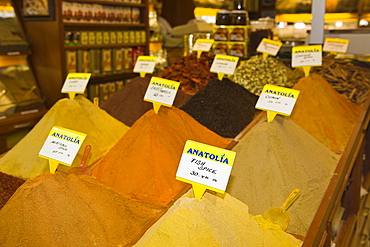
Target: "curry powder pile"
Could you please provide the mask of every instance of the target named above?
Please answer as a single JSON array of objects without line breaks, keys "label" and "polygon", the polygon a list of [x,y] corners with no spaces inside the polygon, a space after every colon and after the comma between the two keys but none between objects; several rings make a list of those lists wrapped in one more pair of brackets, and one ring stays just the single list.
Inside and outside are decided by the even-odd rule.
[{"label": "curry powder pile", "polygon": [[312,135],[331,150],[339,153],[343,152],[352,133],[358,117],[361,111],[362,107],[349,101],[342,95],[336,92],[333,88],[330,83],[325,80],[322,76],[315,74],[311,74],[307,77],[301,78],[293,88],[301,91],[291,115],[291,119],[301,127]]},{"label": "curry powder pile", "polygon": [[[27,179],[35,177],[49,170],[48,160],[37,156],[53,126],[58,126],[88,134],[71,167],[78,167],[80,162],[86,145],[91,145],[92,148],[88,162],[85,166],[89,166],[104,156],[107,152],[127,131],[130,128],[114,118],[82,96],[77,96],[74,100],[66,99],[59,100],[44,116],[24,138],[19,142],[4,156],[0,160],[0,171],[13,176]],[[57,169],[67,171],[71,168],[60,164]]]}]

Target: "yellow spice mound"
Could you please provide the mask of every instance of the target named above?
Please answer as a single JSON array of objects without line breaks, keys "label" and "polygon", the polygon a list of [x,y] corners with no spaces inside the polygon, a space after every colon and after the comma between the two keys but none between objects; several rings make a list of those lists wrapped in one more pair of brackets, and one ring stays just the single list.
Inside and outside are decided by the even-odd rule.
[{"label": "yellow spice mound", "polygon": [[[58,126],[88,134],[74,161],[72,166],[75,167],[79,165],[86,145],[92,145],[92,150],[87,165],[88,166],[94,163],[105,155],[108,151],[129,129],[126,125],[115,119],[85,98],[86,97],[78,96],[73,100],[67,99],[62,99],[57,102],[25,137],[4,156],[0,160],[0,171],[13,176],[28,179],[39,175],[49,170],[48,160],[38,157],[39,152],[53,126]],[[58,169],[68,171],[70,167],[59,165]]]},{"label": "yellow spice mound", "polygon": [[191,247],[223,247],[237,246],[250,247],[280,247],[301,246],[301,241],[286,233],[278,226],[260,217],[253,218],[248,212],[248,206],[227,194],[223,198],[207,193],[199,200],[191,197],[192,193],[189,192],[177,201],[160,220],[155,223],[144,235],[137,243],[135,247],[143,246],[148,247],[152,246],[155,247],[159,246],[174,247]]},{"label": "yellow spice mound", "polygon": [[361,110],[361,107],[347,100],[344,96],[337,93],[330,83],[325,80],[322,76],[315,74],[310,74],[310,77],[301,78],[298,83],[294,86],[294,89],[300,90],[300,94],[293,110],[291,117],[292,120],[312,135],[331,150],[335,152],[343,152],[344,149],[348,141]]},{"label": "yellow spice mound", "polygon": [[123,246],[136,242],[147,228],[149,224],[161,210],[122,196],[116,192],[103,186],[90,176],[77,176],[73,174],[69,175],[61,171],[55,174],[45,173],[27,181],[23,184],[0,211],[0,246],[14,247],[45,246]]}]

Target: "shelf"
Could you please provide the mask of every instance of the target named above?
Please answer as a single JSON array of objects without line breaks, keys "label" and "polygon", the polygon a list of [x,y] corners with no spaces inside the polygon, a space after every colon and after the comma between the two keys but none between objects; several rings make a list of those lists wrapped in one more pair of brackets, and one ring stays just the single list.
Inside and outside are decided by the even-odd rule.
[{"label": "shelf", "polygon": [[128,44],[117,44],[99,45],[93,45],[75,46],[65,46],[64,49],[67,50],[81,50],[92,49],[109,48],[114,48],[129,47],[144,46],[147,44],[145,43],[132,43]]},{"label": "shelf", "polygon": [[30,55],[31,53],[31,51],[29,50],[25,51],[14,51],[4,52],[0,52],[0,56],[11,56],[26,55]]},{"label": "shelf", "polygon": [[139,27],[146,27],[146,25],[141,23],[139,24],[135,24],[117,23],[109,23],[91,22],[63,22],[63,25],[67,27],[116,27],[114,28],[121,27],[130,27],[134,28]]},{"label": "shelf", "polygon": [[46,112],[47,110],[44,108],[41,108],[37,109],[24,111],[9,115],[1,116],[0,117],[0,134],[4,134],[24,128],[34,126],[38,121]]},{"label": "shelf", "polygon": [[140,75],[131,71],[129,71],[127,72],[112,74],[92,75],[90,79],[89,84],[96,84],[101,83],[114,81],[118,81],[126,79],[134,78],[135,77]]},{"label": "shelf", "polygon": [[111,5],[118,6],[122,6],[139,7],[146,7],[146,5],[141,3],[137,3],[123,2],[109,1],[105,1],[87,0],[68,0],[68,2],[88,3],[95,4]]}]

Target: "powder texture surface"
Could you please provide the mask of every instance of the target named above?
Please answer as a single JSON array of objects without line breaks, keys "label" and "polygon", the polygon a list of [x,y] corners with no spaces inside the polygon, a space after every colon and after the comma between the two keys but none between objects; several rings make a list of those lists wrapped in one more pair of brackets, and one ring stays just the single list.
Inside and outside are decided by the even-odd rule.
[{"label": "powder texture surface", "polygon": [[223,246],[227,247],[231,246],[260,247],[278,247],[301,246],[301,241],[286,233],[277,225],[271,223],[261,217],[254,219],[248,212],[248,206],[227,194],[225,195],[223,199],[206,192],[202,199],[191,198],[189,193],[178,200],[144,235],[135,246],[164,246],[168,247],[173,246],[196,247],[211,246],[218,247]]},{"label": "powder texture surface", "polygon": [[155,217],[160,210],[137,201],[123,197],[113,190],[106,188],[91,177],[85,176],[68,175],[60,171],[55,174],[45,173],[27,181],[23,184],[0,211],[0,246],[7,246],[97,246],[123,246],[140,237],[149,221]]},{"label": "powder texture surface", "polygon": [[280,207],[293,190],[297,188],[301,190],[300,196],[288,210],[292,216],[287,232],[299,235],[305,236],[329,183],[339,159],[339,155],[335,154],[287,117],[277,116],[272,122],[260,122],[247,133],[233,149],[236,153],[236,158],[231,173],[229,182],[226,191],[249,206],[250,213],[254,215],[261,215],[271,207]]},{"label": "powder texture surface", "polygon": [[[129,127],[115,119],[85,98],[81,96],[77,96],[74,100],[66,99],[59,100],[44,116],[24,138],[19,142],[4,156],[0,160],[0,171],[13,176],[27,179],[35,177],[49,170],[48,160],[37,156],[53,126],[58,126],[88,134],[74,161],[71,167],[78,167],[80,162],[86,145],[91,145],[92,149],[86,166],[89,166],[104,156],[107,152],[127,131]],[[58,169],[68,171],[70,167],[59,164]]]},{"label": "powder texture surface", "polygon": [[[100,107],[112,116],[125,124],[130,127],[143,115],[148,111],[153,108],[153,104],[150,102],[144,101],[144,97],[151,79],[152,75],[147,75],[143,78],[137,76],[122,88],[115,93],[106,101],[102,103]],[[173,106],[178,107],[182,106],[186,101],[192,97],[191,95],[185,93],[180,90],[179,89],[173,102]]]},{"label": "powder texture surface", "polygon": [[0,209],[4,206],[11,196],[12,196],[19,186],[21,186],[25,181],[25,180],[18,178],[12,176],[7,174],[3,173],[0,172]]},{"label": "powder texture surface", "polygon": [[253,119],[260,111],[254,108],[258,98],[258,97],[234,82],[226,78],[221,81],[216,79],[209,82],[208,85],[191,98],[181,109],[186,112],[203,125],[220,135],[229,138],[233,138],[237,136]]},{"label": "powder texture surface", "polygon": [[161,107],[158,114],[151,110],[142,116],[122,138],[117,143],[107,154],[103,159],[93,166],[92,171],[99,181],[116,190],[125,196],[163,206],[166,206],[179,192],[185,188],[186,184],[175,179],[175,176],[186,140],[191,140],[219,147],[224,148],[230,143],[230,141],[216,134],[200,124],[185,112],[174,107],[170,108],[165,107]]},{"label": "powder texture surface", "polygon": [[355,104],[349,101],[342,95],[341,95],[334,90],[330,83],[325,80],[322,76],[315,74],[311,74],[307,77],[301,78],[293,88],[301,91],[290,117],[296,123],[312,135],[331,150],[340,153],[343,151],[353,131],[353,129],[361,110],[361,106]]}]

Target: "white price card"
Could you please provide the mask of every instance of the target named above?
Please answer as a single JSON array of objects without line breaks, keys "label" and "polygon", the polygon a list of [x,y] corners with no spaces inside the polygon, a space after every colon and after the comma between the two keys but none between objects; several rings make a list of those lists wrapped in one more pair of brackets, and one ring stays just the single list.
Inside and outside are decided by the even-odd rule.
[{"label": "white price card", "polygon": [[327,52],[346,53],[348,48],[349,42],[349,40],[347,39],[329,38],[326,38],[324,43],[323,50],[323,51]]},{"label": "white price card", "polygon": [[271,111],[279,113],[283,115],[289,116],[293,109],[300,92],[300,91],[277,86],[273,85],[266,84],[264,87],[255,107],[261,110]]},{"label": "white price card", "polygon": [[154,71],[157,59],[157,57],[147,56],[139,56],[136,61],[135,66],[133,70],[136,73],[144,72],[147,73],[153,73],[153,71]]},{"label": "white price card", "polygon": [[70,166],[73,162],[73,161],[86,137],[86,134],[64,128],[56,126],[54,126],[51,130],[39,153],[39,156],[48,159],[56,160],[65,165]]},{"label": "white price card", "polygon": [[65,81],[61,91],[63,93],[71,93],[69,92],[78,93],[84,93],[85,90],[91,75],[90,73],[69,73]]},{"label": "white price card", "polygon": [[224,55],[217,54],[214,59],[214,60],[210,69],[211,72],[223,74],[227,74],[231,75],[234,74],[235,69],[237,65],[239,58],[239,57]]},{"label": "white price card", "polygon": [[180,83],[175,81],[165,79],[156,77],[152,77],[150,81],[146,92],[144,96],[144,100],[146,101],[159,103],[170,107],[172,106],[173,102],[178,90]]},{"label": "white price card", "polygon": [[271,55],[276,56],[282,45],[282,43],[278,41],[268,40],[270,39],[265,38],[264,37],[257,48],[258,53],[259,52],[266,53]]},{"label": "white price card", "polygon": [[292,67],[309,66],[320,66],[322,63],[322,45],[313,45],[309,46],[294,46],[292,49]]},{"label": "white price card", "polygon": [[211,48],[214,42],[214,40],[212,39],[197,39],[193,47],[193,51],[209,51]]},{"label": "white price card", "polygon": [[193,141],[188,140],[185,145],[176,175],[176,179],[189,183],[193,182],[204,185],[217,192],[222,193],[225,191],[228,183],[231,171],[235,158],[236,152]]}]

